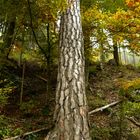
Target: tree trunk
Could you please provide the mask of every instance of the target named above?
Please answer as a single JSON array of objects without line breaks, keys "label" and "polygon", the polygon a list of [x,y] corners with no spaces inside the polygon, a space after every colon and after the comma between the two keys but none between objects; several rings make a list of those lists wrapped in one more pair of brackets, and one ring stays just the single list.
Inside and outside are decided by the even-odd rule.
[{"label": "tree trunk", "polygon": [[135,53],[133,51],[133,57],[132,55],[133,59],[133,64],[135,68],[136,66],[136,62],[135,57]]},{"label": "tree trunk", "polygon": [[84,58],[83,37],[81,24],[80,13],[80,9],[79,0],[75,0],[75,1],[68,0],[68,7],[65,14],[63,14],[61,18],[60,37],[59,45],[60,53],[59,65],[58,74],[58,82],[56,94],[56,105],[54,117],[55,123],[55,127],[53,131],[49,133],[45,140],[90,140],[89,131],[88,118],[88,114],[86,98],[85,91],[85,78],[84,65],[85,67]]},{"label": "tree trunk", "polygon": [[102,42],[100,45],[100,66],[102,71],[104,68],[105,61],[105,57],[103,44]]},{"label": "tree trunk", "polygon": [[8,56],[10,52],[12,43],[13,43],[12,40],[13,42],[13,38],[15,26],[15,17],[12,17],[14,18],[10,21],[9,21],[6,33],[4,40],[4,44],[2,50],[1,50],[4,54],[6,51],[6,54],[5,54],[8,59]]},{"label": "tree trunk", "polygon": [[117,44],[114,44],[113,48],[114,48],[113,54],[114,58],[115,61],[117,66],[119,66],[119,57]]},{"label": "tree trunk", "polygon": [[89,69],[90,61],[89,57],[91,53],[91,48],[92,48],[90,40],[90,33],[89,29],[85,27],[86,28],[83,28],[84,43],[84,47],[85,57],[85,75],[86,89],[88,87],[89,81]]},{"label": "tree trunk", "polygon": [[50,97],[52,92],[51,81],[51,51],[50,36],[50,25],[48,22],[47,29],[47,46],[48,44],[47,49],[47,96],[46,100],[49,104],[49,99],[48,101],[49,97],[49,95]]},{"label": "tree trunk", "polygon": [[122,58],[121,54],[122,54],[120,45],[118,49],[119,51],[119,64],[122,64]]},{"label": "tree trunk", "polygon": [[126,66],[127,64],[127,60],[125,48],[123,50],[124,60]]}]

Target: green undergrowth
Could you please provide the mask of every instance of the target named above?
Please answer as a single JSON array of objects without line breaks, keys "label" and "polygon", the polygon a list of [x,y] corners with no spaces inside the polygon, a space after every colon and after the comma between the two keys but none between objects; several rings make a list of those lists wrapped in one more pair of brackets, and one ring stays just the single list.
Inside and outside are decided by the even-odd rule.
[{"label": "green undergrowth", "polygon": [[115,106],[96,113],[91,115],[90,117],[91,129],[91,135],[93,140],[140,140],[139,127],[137,126],[131,121],[127,118],[134,118],[135,121],[139,123],[140,121],[140,89],[139,78],[140,74],[138,69],[131,69],[124,66],[118,67],[107,66],[104,70],[100,70],[96,71],[96,75],[95,73],[90,75],[89,80],[89,85],[87,95],[90,110],[94,110],[95,109],[106,105],[115,101],[122,100],[122,102]]}]

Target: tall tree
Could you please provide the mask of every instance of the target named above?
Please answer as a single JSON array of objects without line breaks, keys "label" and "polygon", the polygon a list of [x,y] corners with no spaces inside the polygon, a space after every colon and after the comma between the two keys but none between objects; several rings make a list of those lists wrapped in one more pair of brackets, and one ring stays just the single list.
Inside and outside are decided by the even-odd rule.
[{"label": "tall tree", "polygon": [[113,46],[113,55],[116,65],[119,66],[119,55],[117,43],[116,42]]},{"label": "tall tree", "polygon": [[55,127],[53,131],[49,133],[49,134],[46,139],[47,140],[89,140],[91,139],[89,133],[88,119],[87,104],[85,92],[85,78],[84,65],[85,67],[84,59],[83,38],[81,22],[80,15],[80,4],[79,0],[67,0],[67,3],[68,7],[64,13],[63,13],[61,18],[60,33],[59,49],[60,49],[59,67],[58,70],[58,82],[56,94],[56,105],[54,117],[55,123]]}]

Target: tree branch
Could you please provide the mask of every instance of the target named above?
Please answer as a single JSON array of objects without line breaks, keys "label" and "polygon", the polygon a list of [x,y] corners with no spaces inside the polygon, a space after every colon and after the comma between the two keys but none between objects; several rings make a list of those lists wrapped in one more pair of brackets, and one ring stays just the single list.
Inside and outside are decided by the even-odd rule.
[{"label": "tree branch", "polygon": [[[21,135],[18,135],[14,137],[3,139],[6,140],[17,140],[21,138],[25,137],[31,134],[37,133],[43,131],[47,131],[48,132],[55,126],[50,127],[52,128],[43,128],[39,129],[29,132],[27,132]],[[104,106],[91,111],[88,113],[90,115],[97,112],[102,111],[108,108],[116,105],[120,103],[121,102],[123,101],[121,100],[117,101],[116,101]],[[136,121],[133,117],[125,117],[135,125],[139,127],[140,127],[140,123]]]},{"label": "tree branch", "polygon": [[43,128],[39,129],[29,132],[27,132],[21,135],[18,135],[14,137],[3,139],[6,140],[20,140],[20,139],[32,134],[41,132],[42,131],[46,131],[48,133],[53,127],[53,126],[49,128]]},{"label": "tree branch", "polygon": [[123,101],[121,99],[120,101],[116,101],[107,105],[101,107],[91,111],[88,113],[90,115],[97,112],[102,111],[108,108],[116,105],[120,103],[121,102]]},{"label": "tree branch", "polygon": [[38,75],[36,75],[36,77],[46,82],[48,82],[48,80],[43,77],[42,77]]},{"label": "tree branch", "polygon": [[126,117],[129,121],[133,123],[135,126],[140,127],[140,123],[135,120],[134,117]]},{"label": "tree branch", "polygon": [[37,39],[36,34],[33,28],[33,24],[32,13],[30,2],[31,1],[27,0],[28,4],[29,13],[30,19],[30,25],[34,38],[36,43],[41,51],[44,55],[46,60],[47,60],[47,55],[45,51],[40,45]]}]

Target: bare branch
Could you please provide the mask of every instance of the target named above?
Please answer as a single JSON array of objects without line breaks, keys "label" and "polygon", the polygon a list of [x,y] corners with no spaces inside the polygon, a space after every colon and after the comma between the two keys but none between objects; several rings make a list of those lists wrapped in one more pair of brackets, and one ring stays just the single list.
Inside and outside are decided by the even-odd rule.
[{"label": "bare branch", "polygon": [[116,105],[120,103],[121,101],[122,103],[121,99],[120,101],[116,101],[107,105],[101,107],[91,111],[88,113],[90,115],[97,112],[102,111],[108,108]]},{"label": "bare branch", "polygon": [[49,128],[43,128],[39,129],[29,132],[27,132],[21,135],[18,135],[14,137],[3,139],[6,140],[20,140],[25,137],[32,134],[42,132],[40,131],[45,131],[49,132],[53,127]]},{"label": "bare branch", "polygon": [[38,75],[36,75],[36,77],[46,82],[48,82],[48,80],[43,77],[42,77]]},{"label": "bare branch", "polygon": [[135,120],[134,117],[126,117],[129,121],[133,123],[135,126],[140,127],[140,123]]}]

